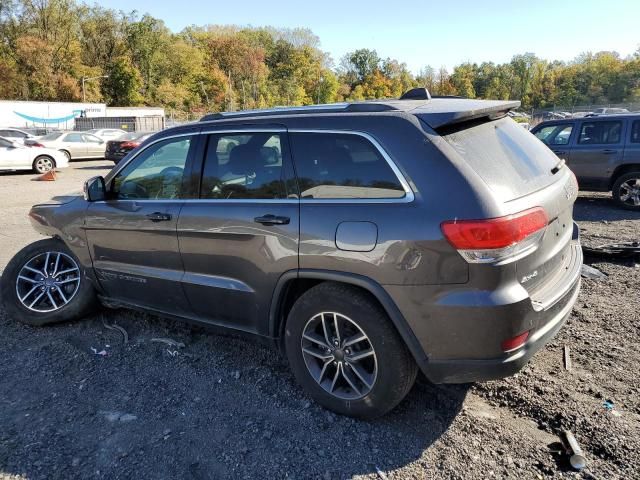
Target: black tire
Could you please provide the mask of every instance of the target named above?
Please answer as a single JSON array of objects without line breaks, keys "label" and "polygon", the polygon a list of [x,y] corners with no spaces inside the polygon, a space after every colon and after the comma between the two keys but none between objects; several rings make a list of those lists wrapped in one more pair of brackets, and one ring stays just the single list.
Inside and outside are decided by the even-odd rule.
[{"label": "black tire", "polygon": [[[290,365],[297,380],[307,394],[319,404],[337,413],[364,419],[376,418],[390,411],[402,401],[414,384],[418,370],[416,363],[385,312],[369,294],[356,287],[332,282],[324,282],[310,289],[297,300],[289,313],[285,330],[285,348]],[[304,328],[311,324],[321,312],[335,312],[347,318],[340,321],[346,322],[347,328],[354,325],[366,335],[375,354],[374,359],[377,373],[370,389],[363,383],[359,383],[364,393],[358,398],[340,398],[338,394],[331,393],[321,386],[311,374],[302,351]],[[344,358],[343,363],[331,361],[332,366],[338,363],[351,373],[355,372],[344,354],[347,350],[340,350],[340,359]],[[346,385],[346,377],[342,377],[343,391],[357,396],[356,390]],[[335,372],[330,365],[326,371]],[[307,354],[307,359],[314,359]],[[328,373],[332,378],[334,373]],[[352,352],[355,356],[359,352]],[[320,379],[324,378],[321,372]]]},{"label": "black tire", "polygon": [[[53,238],[38,241],[26,246],[13,257],[6,267],[0,279],[0,296],[6,312],[10,317],[29,325],[38,326],[60,322],[71,321],[81,318],[91,312],[97,304],[95,291],[85,275],[81,264],[62,241]],[[18,278],[24,266],[36,258],[40,258],[48,252],[61,253],[62,259],[65,255],[74,261],[78,268],[79,285],[75,288],[75,282],[70,282],[73,294],[67,293],[69,302],[52,311],[46,312],[31,310],[21,302],[18,296],[17,285]],[[37,289],[25,303],[28,303],[39,294]],[[54,300],[61,304],[63,303],[60,296],[54,294]],[[69,283],[65,283],[65,291],[69,291]]]},{"label": "black tire", "polygon": [[43,174],[56,169],[56,164],[55,160],[47,155],[40,155],[34,159],[32,166],[34,172],[38,174]]},{"label": "black tire", "polygon": [[64,154],[66,157],[68,161],[70,161],[72,160],[70,152],[65,150],[60,150],[60,152]]},{"label": "black tire", "polygon": [[617,178],[612,188],[612,196],[616,203],[623,208],[631,210],[640,211],[640,204],[636,205],[632,197],[640,195],[640,191],[635,190],[636,194],[623,200],[623,196],[629,192],[629,183],[635,181],[636,188],[640,189],[640,171],[633,171],[622,175]]}]

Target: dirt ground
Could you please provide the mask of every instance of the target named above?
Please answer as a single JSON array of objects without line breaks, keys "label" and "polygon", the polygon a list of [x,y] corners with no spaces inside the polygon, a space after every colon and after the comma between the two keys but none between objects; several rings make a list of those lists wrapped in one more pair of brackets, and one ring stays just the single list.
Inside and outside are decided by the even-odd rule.
[{"label": "dirt ground", "polygon": [[[239,478],[333,479],[356,478],[596,478],[601,479],[640,478],[640,381],[637,376],[640,357],[640,264],[628,261],[614,262],[588,261],[608,276],[599,280],[584,279],[578,303],[566,327],[520,374],[505,380],[471,385],[435,386],[421,379],[398,409],[378,421],[364,422],[333,415],[305,398],[279,354],[254,342],[134,312],[107,310],[82,322],[43,328],[25,327],[0,312],[0,479],[139,478]],[[16,250],[38,237],[30,228],[26,216],[29,206],[59,193],[79,189],[84,178],[105,172],[106,162],[74,162],[56,183],[31,182],[32,174],[0,174],[0,271]],[[580,194],[574,213],[581,228],[583,243],[590,245],[640,238],[640,214],[617,209],[605,194]],[[566,455],[557,453],[560,431],[570,428],[584,448],[589,467],[578,474],[570,470]],[[563,365],[563,347],[569,345],[573,368],[567,372]],[[150,340],[161,336],[185,344],[178,348]],[[124,327],[130,340],[125,344],[120,332],[106,328],[104,324]]]}]

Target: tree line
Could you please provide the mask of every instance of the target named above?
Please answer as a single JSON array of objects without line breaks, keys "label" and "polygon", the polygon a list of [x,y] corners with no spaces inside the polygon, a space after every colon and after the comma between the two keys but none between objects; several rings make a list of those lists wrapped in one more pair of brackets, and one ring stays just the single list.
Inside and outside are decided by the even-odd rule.
[{"label": "tree line", "polygon": [[[456,66],[450,74],[445,68],[426,67],[414,75],[403,62],[390,58],[381,58],[376,51],[364,48],[346,54],[337,64],[320,47],[320,39],[307,28],[292,29],[211,25],[188,27],[178,33],[171,32],[161,20],[147,14],[127,13],[69,0],[0,0],[0,99],[72,101],[104,102],[112,106],[162,106],[176,112],[200,113],[204,112],[396,97],[414,86],[426,86],[434,95],[457,95],[471,98],[520,99],[524,108],[569,107],[573,105],[640,101],[640,49],[630,58],[622,58],[615,52],[586,53],[569,62],[543,60],[530,53],[515,55],[509,63],[464,63]],[[82,78],[88,79],[82,92]]]}]

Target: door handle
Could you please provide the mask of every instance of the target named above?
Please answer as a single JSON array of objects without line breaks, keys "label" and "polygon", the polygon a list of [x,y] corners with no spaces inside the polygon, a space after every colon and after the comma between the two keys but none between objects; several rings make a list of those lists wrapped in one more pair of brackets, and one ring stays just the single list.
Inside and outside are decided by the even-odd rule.
[{"label": "door handle", "polygon": [[613,149],[604,149],[602,152],[602,153],[607,154],[614,154],[618,152],[617,150]]},{"label": "door handle", "polygon": [[147,214],[146,217],[147,218],[153,222],[168,221],[170,221],[172,217],[170,214],[163,213],[159,212],[155,212],[153,213]]},{"label": "door handle", "polygon": [[553,152],[557,155],[562,155],[566,154],[566,151],[558,150],[553,150]]},{"label": "door handle", "polygon": [[290,223],[290,218],[282,216],[277,216],[270,214],[253,218],[255,222],[265,225],[286,225]]}]

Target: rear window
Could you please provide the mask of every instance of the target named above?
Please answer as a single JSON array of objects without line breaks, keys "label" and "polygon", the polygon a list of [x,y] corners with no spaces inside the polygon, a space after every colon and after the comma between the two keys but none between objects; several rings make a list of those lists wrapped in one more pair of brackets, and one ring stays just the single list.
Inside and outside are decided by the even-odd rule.
[{"label": "rear window", "polygon": [[40,138],[40,140],[47,141],[52,141],[57,139],[63,134],[61,133],[50,133]]},{"label": "rear window", "polygon": [[592,122],[584,122],[581,128],[578,143],[583,145],[598,144],[615,144],[620,142],[622,126],[622,122],[618,121],[594,121]]},{"label": "rear window", "polygon": [[536,137],[509,118],[507,117],[498,120],[481,123],[477,122],[466,125],[442,128],[438,131],[462,158],[504,202],[535,192],[553,182],[554,178],[551,171],[558,163],[558,158],[541,142]]},{"label": "rear window", "polygon": [[369,199],[402,198],[406,193],[401,183],[379,150],[367,139],[358,135],[326,132],[327,133],[294,133],[290,135],[291,146],[298,177],[298,181],[302,198],[325,199]]}]

